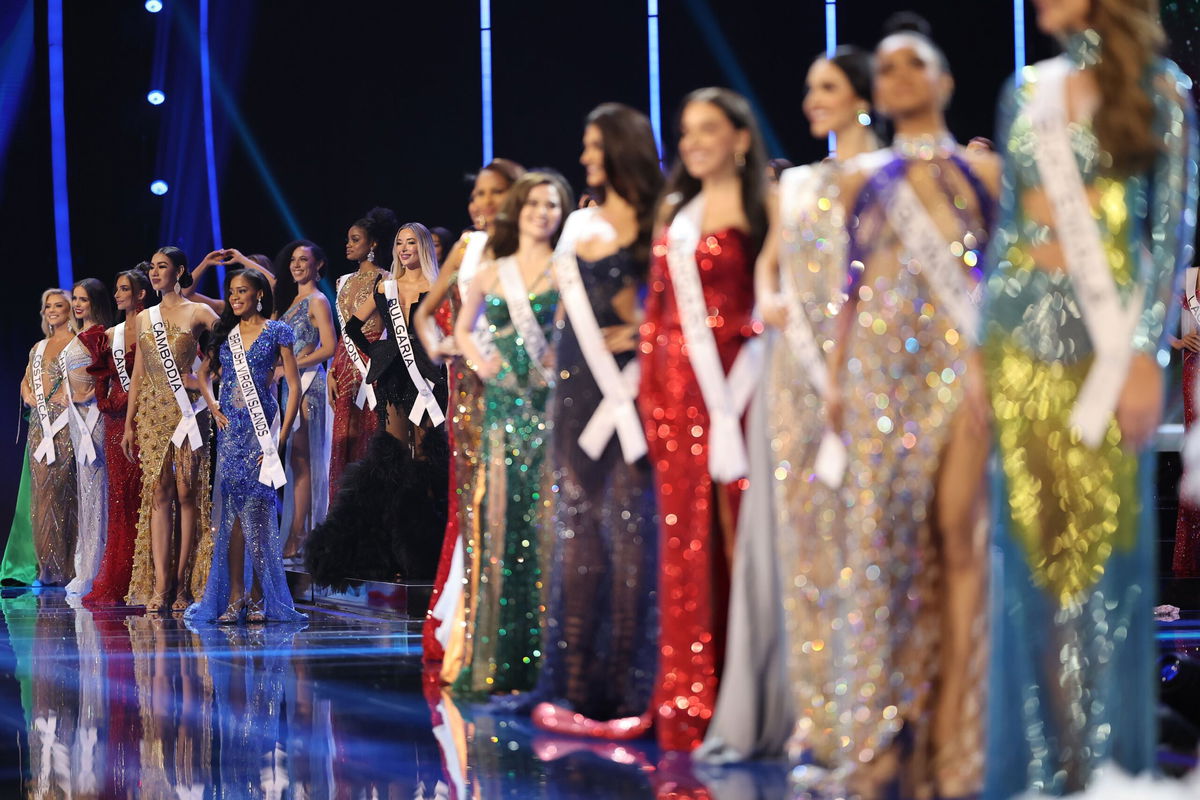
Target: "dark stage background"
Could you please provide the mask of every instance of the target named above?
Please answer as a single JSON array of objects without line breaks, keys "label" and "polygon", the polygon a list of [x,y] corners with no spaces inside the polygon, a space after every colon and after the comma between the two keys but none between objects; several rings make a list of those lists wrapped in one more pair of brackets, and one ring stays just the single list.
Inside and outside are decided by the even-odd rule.
[{"label": "dark stage background", "polygon": [[[458,229],[466,225],[467,174],[481,161],[479,4],[473,0],[320,2],[212,0],[209,14],[214,136],[222,245],[272,255],[289,239],[302,234],[326,247],[334,276],[349,268],[341,256],[346,227],[374,204],[390,205],[401,218]],[[213,247],[197,49],[199,0],[165,0],[162,13],[147,13],[141,0],[64,2],[64,55],[71,252],[75,277],[111,279],[167,243],[182,245],[195,262]],[[532,166],[555,166],[579,189],[578,145],[584,114],[600,101],[618,100],[648,111],[647,4],[641,0],[582,3],[565,0],[493,0],[492,5],[495,153]],[[18,430],[18,381],[36,339],[40,291],[57,280],[50,151],[47,0],[5,0],[0,11],[0,229],[7,268],[0,300],[0,386],[7,401],[0,415],[0,542],[6,536],[25,432]],[[691,88],[718,83],[754,94],[774,155],[802,163],[822,157],[825,143],[811,140],[799,109],[806,66],[825,46],[825,3],[821,0],[660,0],[661,94],[668,159],[678,101]],[[1014,62],[1011,2],[841,0],[838,4],[838,42],[872,46],[888,13],[908,7],[928,17],[955,70],[958,88],[949,113],[952,131],[961,139],[992,134],[994,101]],[[1195,40],[1196,0],[1164,4],[1186,70],[1196,75]],[[1035,32],[1029,8],[1028,60],[1046,57],[1054,48]],[[156,108],[145,101],[149,89],[164,89],[168,100]],[[170,191],[160,198],[147,191],[156,177],[169,181]]]}]

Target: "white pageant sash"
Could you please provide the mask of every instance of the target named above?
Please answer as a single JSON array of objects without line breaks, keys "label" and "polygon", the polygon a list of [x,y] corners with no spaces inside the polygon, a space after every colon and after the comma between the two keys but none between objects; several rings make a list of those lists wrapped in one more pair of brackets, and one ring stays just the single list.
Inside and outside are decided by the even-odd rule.
[{"label": "white pageant sash", "polygon": [[[783,333],[790,350],[815,393],[825,396],[829,388],[830,378],[824,353],[817,341],[808,317],[797,280],[795,269],[786,268],[780,260],[780,284],[788,313],[787,321]],[[780,191],[781,216],[786,226],[800,214],[812,214],[818,200],[818,187],[822,184],[820,171],[812,167],[801,167],[785,172]],[[836,489],[841,485],[848,460],[848,453],[840,434],[831,430],[825,430],[814,461],[814,473],[824,484]]]},{"label": "white pageant sash", "polygon": [[96,462],[97,456],[92,438],[92,434],[99,419],[99,412],[94,400],[89,406],[86,417],[80,412],[73,397],[69,376],[70,369],[67,360],[68,345],[58,355],[58,363],[63,376],[63,385],[67,401],[67,412],[75,423],[72,438],[76,459],[82,466]]},{"label": "white pageant sash", "polygon": [[906,178],[897,181],[892,195],[886,203],[887,219],[909,254],[918,260],[923,274],[938,303],[950,316],[959,332],[973,345],[978,342],[979,312],[977,294],[965,272],[963,262],[951,253],[948,243]]},{"label": "white pageant sash", "polygon": [[1068,135],[1066,107],[1066,80],[1072,66],[1063,57],[1038,64],[1038,76],[1028,112],[1036,136],[1034,154],[1044,189],[1050,203],[1055,231],[1094,351],[1094,359],[1072,410],[1071,424],[1079,429],[1082,441],[1092,449],[1101,443],[1114,412],[1132,359],[1132,334],[1140,318],[1144,290],[1139,286],[1125,306],[1121,301]]},{"label": "white pageant sash", "polygon": [[553,384],[553,375],[544,365],[543,360],[549,348],[549,344],[532,308],[527,287],[514,257],[510,256],[497,261],[497,273],[510,317],[516,330],[522,339],[523,345],[533,364],[548,384]]},{"label": "white pageant sash", "polygon": [[184,375],[176,361],[170,347],[160,305],[156,305],[148,309],[155,346],[169,385],[181,414],[181,418],[174,431],[171,440],[176,447],[181,447],[185,438],[189,441],[192,451],[198,450],[203,442],[196,415],[207,408],[207,403],[202,392],[194,404],[189,400],[184,383]]},{"label": "white pageant sash", "polygon": [[[320,364],[306,368],[300,372],[300,377],[301,384],[300,393],[300,404],[303,405],[303,399],[307,394],[317,376],[325,369],[324,364]],[[298,412],[294,420],[292,428],[293,431],[299,430],[302,419],[302,414]],[[282,414],[282,407],[279,413]]]},{"label": "white pageant sash", "polygon": [[[340,303],[335,302],[336,311],[341,331],[341,339],[351,362],[360,374],[360,383],[354,403],[361,409],[367,404],[372,410],[378,405],[373,387],[365,379],[368,373],[368,369],[364,358],[346,331],[346,321],[342,312]],[[338,281],[335,293],[339,298],[344,285],[351,276],[346,274]]]},{"label": "white pageant sash", "polygon": [[68,423],[69,417],[66,409],[55,419],[51,421],[49,405],[45,393],[42,377],[46,340],[42,340],[36,345],[31,365],[31,378],[36,402],[35,406],[42,432],[42,439],[33,455],[34,460],[41,460],[48,465],[54,463],[56,456],[54,445],[54,436]]},{"label": "white pageant sash", "polygon": [[387,301],[388,315],[391,330],[401,358],[411,381],[418,393],[408,417],[412,424],[419,425],[426,412],[435,426],[440,425],[445,421],[445,416],[432,391],[433,383],[423,377],[417,367],[413,345],[404,316],[404,311],[400,304],[397,282],[394,278],[383,281],[384,294]]},{"label": "white pageant sash", "polygon": [[589,370],[602,394],[602,399],[581,433],[578,442],[582,450],[593,460],[599,460],[615,432],[618,437],[625,463],[633,464],[648,452],[643,425],[634,402],[640,377],[639,361],[635,357],[621,371],[613,354],[607,346],[582,281],[575,250],[576,243],[582,238],[590,236],[614,240],[617,234],[593,207],[574,211],[568,218],[555,254],[554,266],[560,297]]},{"label": "white pageant sash", "polygon": [[[460,298],[465,302],[471,285],[481,268],[489,237],[485,231],[475,231],[468,234],[466,247],[458,271],[457,280]],[[472,336],[481,355],[485,357],[491,356],[495,351],[489,326],[485,315],[481,314],[477,317]],[[436,324],[432,326],[436,331]]]},{"label": "white pageant sash", "polygon": [[700,241],[704,207],[701,193],[677,212],[667,233],[668,259],[672,286],[691,363],[710,417],[708,452],[709,472],[716,481],[727,483],[745,476],[748,471],[748,458],[740,421],[761,372],[762,364],[761,342],[754,338],[743,345],[727,378],[724,372],[714,336],[707,323],[708,311],[695,254]]},{"label": "white pageant sash", "polygon": [[113,343],[111,349],[117,374],[124,392],[129,392],[130,382],[126,357],[127,350],[125,338],[126,322],[121,322],[114,329]]},{"label": "white pageant sash", "polygon": [[[250,417],[255,437],[263,454],[262,462],[258,479],[260,483],[278,489],[286,484],[285,472],[276,446],[277,440],[275,426],[268,420],[250,370],[239,324],[230,332],[227,340],[231,353],[237,383]],[[259,336],[268,334],[265,325]]]}]

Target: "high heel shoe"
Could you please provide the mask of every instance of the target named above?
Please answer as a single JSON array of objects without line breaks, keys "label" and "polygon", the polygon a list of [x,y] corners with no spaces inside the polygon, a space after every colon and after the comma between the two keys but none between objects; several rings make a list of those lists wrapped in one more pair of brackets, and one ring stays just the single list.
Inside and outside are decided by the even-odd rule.
[{"label": "high heel shoe", "polygon": [[261,624],[267,622],[264,606],[264,601],[261,597],[256,600],[250,599],[246,605],[247,613],[247,622],[253,624]]},{"label": "high heel shoe", "polygon": [[185,591],[176,594],[176,596],[171,606],[172,611],[177,612],[186,611],[188,607],[192,605],[193,600],[190,596],[190,594]]},{"label": "high heel shoe", "polygon": [[161,612],[163,608],[165,600],[165,592],[154,592],[149,600],[145,604],[145,611],[152,614]]},{"label": "high heel shoe", "polygon": [[217,625],[235,625],[239,623],[242,612],[246,606],[246,602],[244,597],[243,597],[228,603],[227,610],[215,619]]}]

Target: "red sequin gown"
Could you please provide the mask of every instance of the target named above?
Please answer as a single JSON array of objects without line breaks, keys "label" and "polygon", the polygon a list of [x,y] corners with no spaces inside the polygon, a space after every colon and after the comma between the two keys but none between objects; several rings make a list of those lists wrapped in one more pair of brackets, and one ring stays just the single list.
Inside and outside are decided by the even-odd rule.
[{"label": "red sequin gown", "polygon": [[[654,697],[658,742],[666,750],[692,750],[702,742],[716,702],[719,671],[723,656],[730,575],[725,539],[716,523],[715,489],[725,493],[729,520],[736,520],[745,480],[714,487],[708,471],[708,416],[703,397],[684,346],[685,339],[671,284],[664,237],[655,242],[640,346],[641,378],[639,404],[646,430],[660,516],[659,600],[661,625],[658,677]],[[704,235],[695,254],[713,331],[725,372],[731,368],[743,343],[752,335],[753,277],[754,254],[748,234],[735,229]]]},{"label": "red sequin gown", "polygon": [[[1187,500],[1180,494],[1172,566],[1172,572],[1175,577],[1200,578],[1200,508]],[[1197,369],[1200,364],[1200,354],[1182,348],[1182,387],[1183,391],[1185,432],[1190,432],[1196,421],[1196,391]],[[1191,317],[1192,312],[1188,309],[1185,296],[1183,303],[1181,336],[1196,331],[1198,326]]]},{"label": "red sequin gown", "polygon": [[[366,451],[368,443],[378,426],[376,412],[367,404],[361,409],[354,403],[363,378],[351,360],[339,335],[328,379],[336,383],[338,394],[333,404],[333,415],[332,439],[329,464],[329,494],[331,505],[338,492],[341,475],[346,466],[361,459]],[[337,306],[342,319],[349,320],[363,301],[371,297],[380,269],[351,274],[338,293]],[[364,326],[363,332],[371,342],[378,340],[382,332],[381,320],[374,315]]]},{"label": "red sequin gown", "polygon": [[[101,335],[95,345],[88,345],[94,361],[87,369],[94,376],[97,404],[103,416],[105,461],[108,473],[107,539],[99,570],[91,591],[83,600],[86,605],[120,604],[127,594],[131,578],[142,484],[142,475],[134,438],[134,462],[126,457],[121,446],[125,425],[128,395],[119,378],[111,349],[105,336]],[[126,373],[132,373],[136,348],[136,337],[127,336]],[[104,329],[96,328],[102,335]]]}]

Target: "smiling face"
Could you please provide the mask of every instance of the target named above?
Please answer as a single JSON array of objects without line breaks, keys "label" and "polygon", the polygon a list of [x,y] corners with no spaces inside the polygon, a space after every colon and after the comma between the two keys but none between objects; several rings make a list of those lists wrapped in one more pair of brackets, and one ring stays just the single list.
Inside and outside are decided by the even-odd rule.
[{"label": "smiling face", "polygon": [[307,246],[302,245],[296,247],[292,252],[289,263],[289,271],[298,286],[317,280],[322,264],[315,259],[311,249]]},{"label": "smiling face", "polygon": [[403,228],[398,231],[394,244],[393,255],[394,262],[406,270],[420,269],[420,263],[417,238],[415,232],[409,228]]},{"label": "smiling face", "polygon": [[56,330],[68,325],[72,314],[71,305],[66,296],[58,292],[54,292],[46,297],[42,311],[45,321]]},{"label": "smiling face", "polygon": [[858,97],[845,73],[837,65],[826,59],[819,59],[810,68],[806,77],[806,92],[802,107],[810,125],[810,133],[817,138],[825,138],[832,132],[844,131],[858,123],[858,114],[867,104],[864,98]]},{"label": "smiling face", "polygon": [[82,323],[89,323],[91,319],[91,302],[86,290],[80,286],[74,288],[72,292],[71,303],[74,318]]},{"label": "smiling face", "polygon": [[262,294],[244,275],[236,275],[231,280],[227,301],[236,316],[240,318],[245,318],[258,314],[257,307],[262,298]]},{"label": "smiling face", "polygon": [[480,171],[476,178],[470,201],[475,209],[471,219],[478,221],[482,220],[484,227],[492,224],[506,196],[510,186],[507,180],[504,176],[493,170],[484,169]]},{"label": "smiling face", "polygon": [[175,284],[179,276],[181,270],[175,267],[167,256],[161,253],[155,253],[150,262],[149,276],[152,288],[161,293],[173,292]]},{"label": "smiling face", "polygon": [[531,189],[520,212],[518,220],[518,229],[521,237],[528,237],[538,243],[550,241],[561,224],[563,216],[563,202],[556,187],[550,184],[540,184]]},{"label": "smiling face", "polygon": [[922,38],[901,33],[890,36],[881,43],[876,54],[876,66],[874,86],[876,106],[891,119],[901,118],[943,108],[948,101],[952,83],[950,77],[942,71],[936,52]]},{"label": "smiling face", "polygon": [[358,263],[368,260],[372,242],[367,231],[363,228],[358,226],[352,226],[348,231],[345,250],[347,260]]},{"label": "smiling face", "polygon": [[705,179],[736,171],[736,154],[745,154],[750,146],[750,133],[746,130],[738,130],[722,109],[714,103],[702,101],[688,103],[682,114],[679,154],[687,171],[691,177],[701,181]]},{"label": "smiling face", "polygon": [[1037,25],[1040,31],[1050,36],[1067,36],[1073,33],[1084,30],[1088,27],[1091,12],[1092,0],[1033,0],[1037,18]]},{"label": "smiling face", "polygon": [[582,144],[582,152],[579,160],[585,171],[585,178],[587,186],[591,188],[603,188],[607,182],[607,177],[604,167],[604,157],[603,136],[598,126],[592,124],[585,128]]}]

